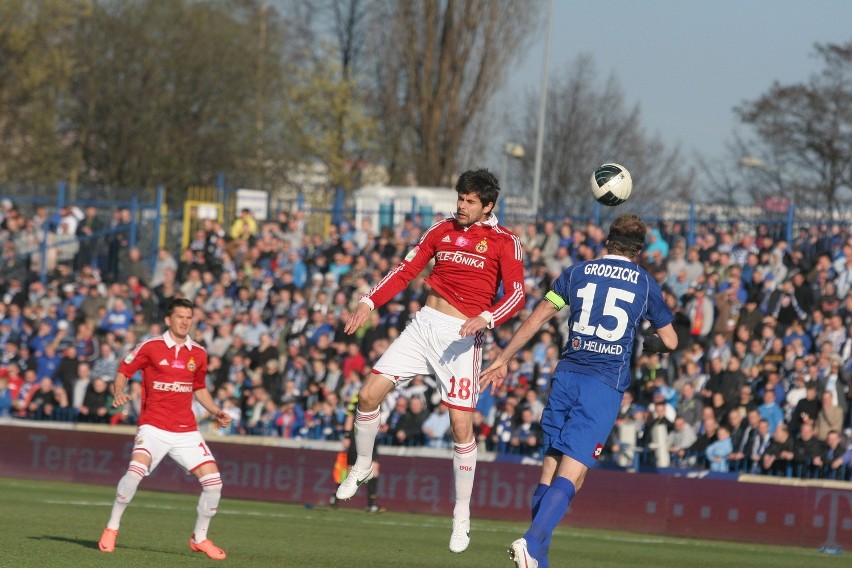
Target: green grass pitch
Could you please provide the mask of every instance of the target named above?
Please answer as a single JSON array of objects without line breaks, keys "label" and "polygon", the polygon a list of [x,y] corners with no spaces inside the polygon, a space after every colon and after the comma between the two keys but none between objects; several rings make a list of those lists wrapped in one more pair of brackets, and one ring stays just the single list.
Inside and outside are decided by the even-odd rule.
[{"label": "green grass pitch", "polygon": [[[513,566],[506,552],[509,543],[523,533],[525,525],[473,517],[471,546],[463,555],[448,552],[450,518],[389,512],[371,516],[361,511],[227,499],[227,487],[209,536],[228,553],[228,559],[218,563],[188,549],[188,542],[194,523],[197,495],[155,492],[141,486],[125,515],[114,554],[100,553],[96,544],[110,512],[114,489],[102,486],[0,478],[0,568],[70,567],[175,568],[220,565],[255,567],[309,566],[323,568],[366,566],[380,568],[439,567],[492,568]],[[757,568],[843,566],[849,557],[823,556],[815,550],[575,529],[563,524],[555,535],[550,558],[552,566],[603,568],[641,567],[672,568],[727,566]]]}]

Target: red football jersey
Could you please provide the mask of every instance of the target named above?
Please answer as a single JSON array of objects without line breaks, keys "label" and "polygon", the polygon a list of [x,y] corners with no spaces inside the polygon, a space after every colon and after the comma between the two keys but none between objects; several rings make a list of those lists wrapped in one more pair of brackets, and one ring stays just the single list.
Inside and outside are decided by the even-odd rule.
[{"label": "red football jersey", "polygon": [[118,371],[130,379],[137,371],[142,370],[142,404],[138,425],[149,424],[161,429],[174,432],[197,431],[197,424],[192,408],[194,391],[206,388],[207,354],[205,349],[188,338],[185,344],[179,347],[167,330],[163,335],[146,341],[138,345],[123,361],[119,367]]},{"label": "red football jersey", "polygon": [[[433,269],[426,281],[436,292],[467,317],[474,317],[487,310],[492,313],[494,327],[504,322],[524,306],[522,247],[517,236],[497,223],[494,215],[485,220],[464,228],[453,216],[438,222],[428,229],[417,246],[366,295],[376,307],[383,305],[404,289],[411,280],[424,269],[431,259],[435,260]],[[499,282],[503,284],[504,295],[495,303]]]}]

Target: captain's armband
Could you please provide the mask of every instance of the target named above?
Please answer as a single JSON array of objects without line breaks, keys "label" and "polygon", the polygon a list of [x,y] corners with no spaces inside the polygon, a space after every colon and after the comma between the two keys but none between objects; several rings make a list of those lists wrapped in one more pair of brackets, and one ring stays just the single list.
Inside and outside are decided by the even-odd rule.
[{"label": "captain's armband", "polygon": [[545,299],[549,301],[557,310],[561,310],[563,308],[567,305],[564,299],[558,294],[554,291],[550,289],[545,296]]}]

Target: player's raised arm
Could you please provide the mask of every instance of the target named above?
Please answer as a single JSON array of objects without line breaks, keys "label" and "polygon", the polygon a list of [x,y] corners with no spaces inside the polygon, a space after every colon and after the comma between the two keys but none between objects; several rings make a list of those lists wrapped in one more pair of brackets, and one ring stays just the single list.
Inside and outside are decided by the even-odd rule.
[{"label": "player's raised arm", "polygon": [[543,324],[552,318],[558,311],[556,306],[549,301],[541,301],[530,316],[523,322],[507,345],[500,354],[480,376],[480,389],[486,389],[490,384],[493,393],[501,386],[507,372],[507,364],[532,338],[536,334]]}]

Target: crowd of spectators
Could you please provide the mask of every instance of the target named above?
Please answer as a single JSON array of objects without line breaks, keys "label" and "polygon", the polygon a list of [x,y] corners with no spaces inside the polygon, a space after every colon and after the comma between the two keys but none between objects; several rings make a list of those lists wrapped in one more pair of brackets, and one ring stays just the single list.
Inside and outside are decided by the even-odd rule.
[{"label": "crowd of spectators", "polygon": [[[229,227],[207,219],[184,251],[163,249],[151,260],[127,243],[128,211],[116,209],[110,222],[100,222],[96,211],[67,208],[51,214],[43,207],[26,217],[8,200],[0,201],[0,415],[24,419],[133,424],[139,414],[138,378],[129,385],[138,394],[126,408],[112,409],[109,385],[120,362],[139,341],[162,333],[164,306],[177,295],[195,303],[194,340],[208,349],[208,388],[234,421],[224,435],[253,435],[334,440],[342,438],[345,410],[375,362],[426,300],[427,288],[422,274],[351,337],[341,332],[352,308],[415,245],[432,220],[413,217],[395,227],[374,228],[366,215],[358,228],[350,221],[330,225],[324,234],[309,234],[303,212],[280,212],[270,221],[259,221],[243,210]],[[716,471],[849,479],[852,472],[850,409],[852,362],[852,239],[844,226],[809,227],[787,243],[765,226],[701,224],[692,243],[679,222],[650,226],[641,262],[660,284],[674,315],[680,346],[667,355],[635,353],[633,381],[605,450],[604,460],[619,467],[701,467]],[[498,453],[540,458],[542,434],[538,423],[567,330],[559,317],[548,323],[513,362],[500,393],[480,393],[474,424],[479,444]],[[553,279],[568,265],[605,254],[605,230],[593,223],[566,219],[511,227],[520,237],[525,253],[526,306],[514,321],[488,333],[485,343],[485,365],[511,337],[513,329],[543,298]],[[432,376],[419,376],[386,399],[379,442],[387,445],[450,447],[449,420]],[[47,283],[39,279],[43,241],[52,233]],[[196,418],[205,428],[216,428],[199,406]],[[91,237],[112,226],[107,237]]]}]

